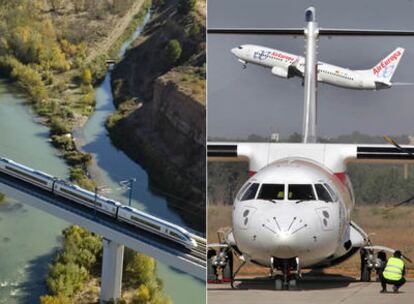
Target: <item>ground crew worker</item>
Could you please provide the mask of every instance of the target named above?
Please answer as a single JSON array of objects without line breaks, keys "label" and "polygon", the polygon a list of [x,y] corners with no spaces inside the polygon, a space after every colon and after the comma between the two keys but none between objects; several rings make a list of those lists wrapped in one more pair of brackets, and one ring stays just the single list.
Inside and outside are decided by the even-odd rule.
[{"label": "ground crew worker", "polygon": [[394,292],[398,292],[398,290],[406,281],[404,277],[405,271],[404,261],[401,259],[402,255],[400,251],[396,250],[393,255],[394,256],[389,258],[381,276],[381,282],[382,288],[381,293],[386,292],[386,284],[390,284],[394,285],[393,290]]}]

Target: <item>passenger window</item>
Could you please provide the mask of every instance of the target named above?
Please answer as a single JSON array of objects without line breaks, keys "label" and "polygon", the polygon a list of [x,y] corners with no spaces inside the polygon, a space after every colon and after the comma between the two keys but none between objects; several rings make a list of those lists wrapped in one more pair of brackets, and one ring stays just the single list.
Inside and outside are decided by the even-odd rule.
[{"label": "passenger window", "polygon": [[322,184],[315,184],[315,188],[319,199],[320,200],[327,202],[333,202],[333,201],[330,194],[329,193],[326,189]]},{"label": "passenger window", "polygon": [[243,201],[253,199],[255,198],[259,185],[258,183],[253,183],[246,191],[243,195],[242,199],[240,200]]},{"label": "passenger window", "polygon": [[284,184],[262,184],[262,185],[257,198],[259,199],[270,200],[284,200]]},{"label": "passenger window", "polygon": [[288,186],[288,199],[291,200],[315,200],[315,196],[312,185],[308,184],[292,184]]}]

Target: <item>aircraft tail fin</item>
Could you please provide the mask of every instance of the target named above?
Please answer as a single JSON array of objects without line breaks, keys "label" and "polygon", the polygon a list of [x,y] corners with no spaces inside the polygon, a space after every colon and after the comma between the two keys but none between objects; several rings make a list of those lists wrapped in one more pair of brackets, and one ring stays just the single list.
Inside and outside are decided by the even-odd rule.
[{"label": "aircraft tail fin", "polygon": [[372,68],[371,71],[376,81],[389,84],[391,83],[391,79],[393,76],[402,57],[404,52],[404,48],[398,47],[386,57],[380,61],[377,65]]}]

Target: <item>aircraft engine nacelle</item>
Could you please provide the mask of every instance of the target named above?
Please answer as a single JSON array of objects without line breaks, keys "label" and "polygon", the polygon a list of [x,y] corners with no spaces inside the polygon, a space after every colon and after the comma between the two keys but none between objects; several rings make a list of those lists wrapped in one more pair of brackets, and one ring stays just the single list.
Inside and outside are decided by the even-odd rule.
[{"label": "aircraft engine nacelle", "polygon": [[271,69],[271,73],[276,76],[283,78],[287,78],[289,77],[288,68],[274,67]]}]

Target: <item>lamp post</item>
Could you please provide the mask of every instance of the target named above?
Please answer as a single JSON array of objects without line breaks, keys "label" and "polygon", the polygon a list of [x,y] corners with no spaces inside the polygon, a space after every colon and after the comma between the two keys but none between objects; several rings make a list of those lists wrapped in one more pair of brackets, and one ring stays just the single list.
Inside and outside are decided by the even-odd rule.
[{"label": "lamp post", "polygon": [[128,180],[124,180],[120,182],[120,184],[124,189],[129,190],[129,197],[128,206],[131,206],[132,196],[133,187],[133,183],[136,182],[136,178],[132,178]]}]

